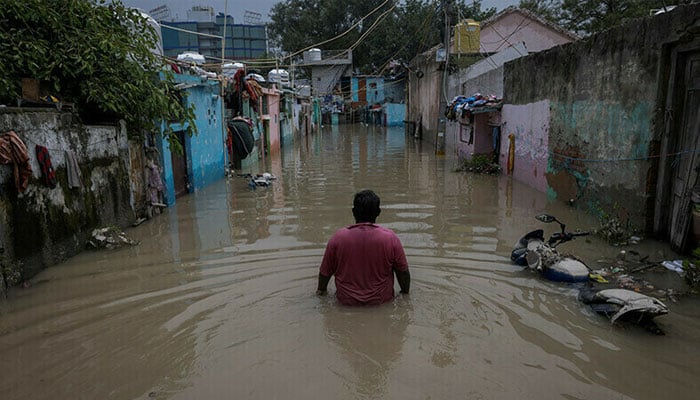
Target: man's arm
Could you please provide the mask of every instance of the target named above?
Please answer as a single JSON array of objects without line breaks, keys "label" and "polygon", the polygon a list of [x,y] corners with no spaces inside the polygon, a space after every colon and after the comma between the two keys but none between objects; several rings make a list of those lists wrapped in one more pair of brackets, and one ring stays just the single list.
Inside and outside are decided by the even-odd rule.
[{"label": "man's arm", "polygon": [[325,295],[327,292],[327,287],[330,280],[330,276],[326,276],[320,273],[319,274],[318,281],[318,285],[316,293],[318,295]]},{"label": "man's arm", "polygon": [[410,285],[410,274],[408,270],[404,271],[400,271],[395,269],[394,270],[395,275],[400,287],[400,293],[407,294],[409,293]]}]

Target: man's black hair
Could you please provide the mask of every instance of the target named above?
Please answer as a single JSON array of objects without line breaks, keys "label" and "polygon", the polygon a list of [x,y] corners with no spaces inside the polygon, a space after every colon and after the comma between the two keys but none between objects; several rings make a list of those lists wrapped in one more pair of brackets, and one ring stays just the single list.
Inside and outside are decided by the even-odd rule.
[{"label": "man's black hair", "polygon": [[358,192],[354,195],[353,206],[353,214],[357,223],[366,222],[375,223],[377,217],[380,213],[380,199],[378,195],[371,190],[363,190]]}]

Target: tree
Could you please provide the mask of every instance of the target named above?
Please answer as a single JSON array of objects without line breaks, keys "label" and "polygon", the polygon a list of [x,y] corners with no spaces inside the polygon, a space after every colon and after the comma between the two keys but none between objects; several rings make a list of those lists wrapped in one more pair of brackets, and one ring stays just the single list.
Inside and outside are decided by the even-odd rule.
[{"label": "tree", "polygon": [[[294,54],[313,46],[321,48],[338,50],[353,49],[353,63],[363,73],[372,74],[381,73],[389,62],[393,60],[409,61],[418,54],[443,41],[444,15],[441,6],[434,1],[418,0],[407,0],[400,2],[393,0],[285,0],[275,5],[272,9],[270,15],[272,21],[268,27],[269,36],[286,54]],[[454,5],[452,21],[456,22],[458,18],[470,18],[482,20],[494,14],[495,9],[481,11],[481,1],[449,0]]]},{"label": "tree", "polygon": [[37,79],[52,94],[66,102],[72,102],[85,113],[95,111],[126,120],[130,134],[159,130],[160,121],[188,123],[190,133],[194,132],[194,109],[183,107],[179,91],[174,88],[172,74],[164,71],[162,57],[151,52],[157,42],[157,35],[139,12],[127,8],[117,0],[108,5],[104,0],[5,0],[0,10],[0,101],[13,104],[21,94],[21,79],[25,77]]},{"label": "tree", "polygon": [[[520,7],[528,10],[565,28],[577,33],[584,35],[592,34],[612,27],[626,23],[634,19],[650,15],[651,10],[660,9],[668,5],[666,0],[520,0]],[[673,4],[688,4],[698,0],[676,0]]]},{"label": "tree", "polygon": [[520,0],[519,8],[529,11],[538,16],[550,22],[559,23],[558,18],[561,5],[561,0]]}]

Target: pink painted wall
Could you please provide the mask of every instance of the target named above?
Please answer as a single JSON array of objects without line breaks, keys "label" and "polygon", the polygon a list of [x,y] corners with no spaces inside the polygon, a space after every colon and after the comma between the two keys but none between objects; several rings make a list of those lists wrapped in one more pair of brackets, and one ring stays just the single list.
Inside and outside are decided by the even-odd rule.
[{"label": "pink painted wall", "polygon": [[271,89],[263,88],[264,98],[267,102],[268,110],[268,114],[261,115],[261,119],[267,124],[269,130],[268,131],[270,146],[269,153],[280,152],[280,122],[279,113],[280,95],[274,86]]},{"label": "pink painted wall", "polygon": [[524,42],[525,46],[530,53],[545,50],[555,46],[571,42],[571,38],[555,30],[548,26],[521,13],[516,10],[504,15],[487,26],[482,26],[480,32],[481,53],[493,53],[498,52],[518,43]]},{"label": "pink painted wall", "polygon": [[509,135],[513,134],[515,138],[515,160],[513,172],[513,177],[517,180],[523,182],[539,191],[546,192],[548,187],[546,176],[548,157],[548,144],[550,113],[549,99],[537,102],[523,105],[504,105],[501,112],[502,120],[502,127],[500,157],[499,162],[505,174],[507,170],[507,165],[509,150]]},{"label": "pink painted wall", "polygon": [[[458,151],[458,155],[460,159],[470,159],[476,155],[489,154],[493,152],[492,126],[491,124],[493,119],[491,113],[474,114],[474,122],[473,127],[470,125],[456,124],[457,134],[456,144]],[[468,143],[470,129],[473,129],[473,144]]]}]

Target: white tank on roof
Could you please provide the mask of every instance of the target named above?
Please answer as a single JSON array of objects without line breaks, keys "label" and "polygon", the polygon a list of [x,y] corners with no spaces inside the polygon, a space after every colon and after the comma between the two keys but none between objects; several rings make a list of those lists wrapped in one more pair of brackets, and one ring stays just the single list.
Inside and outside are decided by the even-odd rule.
[{"label": "white tank on roof", "polygon": [[186,62],[190,62],[194,63],[198,65],[204,64],[205,60],[204,56],[196,52],[183,52],[177,56],[177,60],[180,61]]},{"label": "white tank on roof", "polygon": [[286,70],[282,69],[272,69],[268,74],[268,81],[285,85],[289,84],[289,74]]},{"label": "white tank on roof", "polygon": [[233,77],[239,69],[240,69],[244,68],[244,64],[236,62],[234,63],[225,63],[222,67],[222,74],[227,77]]}]

